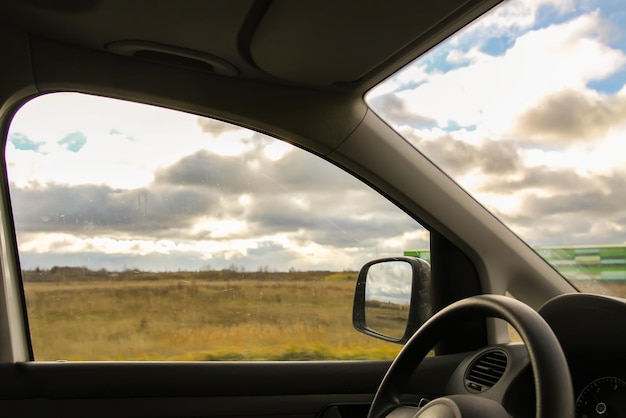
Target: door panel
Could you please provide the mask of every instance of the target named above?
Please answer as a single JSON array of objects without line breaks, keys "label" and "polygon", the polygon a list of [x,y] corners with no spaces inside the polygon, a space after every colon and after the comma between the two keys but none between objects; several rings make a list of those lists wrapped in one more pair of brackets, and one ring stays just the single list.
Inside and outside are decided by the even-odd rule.
[{"label": "door panel", "polygon": [[[185,363],[34,363],[4,364],[0,366],[0,373],[4,378],[0,380],[0,410],[13,417],[215,417],[224,416],[247,417],[255,416],[310,417],[319,416],[327,410],[327,416],[349,416],[366,410],[390,362],[350,362]],[[417,371],[407,390],[407,401],[417,403],[420,398],[444,393],[447,379],[465,356],[461,354],[427,358]],[[329,408],[338,404],[341,408]]]}]

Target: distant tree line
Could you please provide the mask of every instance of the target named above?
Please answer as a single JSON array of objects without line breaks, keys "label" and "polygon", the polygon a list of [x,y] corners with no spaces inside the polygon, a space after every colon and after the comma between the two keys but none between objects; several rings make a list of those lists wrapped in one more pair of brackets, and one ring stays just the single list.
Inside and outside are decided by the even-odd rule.
[{"label": "distant tree line", "polygon": [[93,270],[83,267],[62,267],[57,266],[47,269],[21,270],[23,282],[47,282],[80,281],[115,280],[123,281],[132,280],[216,280],[322,280],[326,279],[355,280],[357,272],[344,271],[340,273],[329,271],[299,271],[292,269],[287,272],[281,272],[271,271],[265,266],[254,272],[248,272],[236,266],[220,270],[185,271],[165,272],[152,272],[135,269],[128,269],[120,272],[110,271],[106,269]]}]

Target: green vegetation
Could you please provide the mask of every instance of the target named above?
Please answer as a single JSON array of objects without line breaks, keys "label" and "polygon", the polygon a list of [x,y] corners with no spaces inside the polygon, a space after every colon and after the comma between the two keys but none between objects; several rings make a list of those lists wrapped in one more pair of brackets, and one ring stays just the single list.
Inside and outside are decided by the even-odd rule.
[{"label": "green vegetation", "polygon": [[25,292],[35,358],[41,360],[308,360],[335,359],[385,359],[394,357],[401,346],[376,340],[353,330],[351,319],[356,272],[290,272],[286,273],[218,271],[157,273],[130,271],[115,273],[77,268],[54,268],[49,270],[24,271]]}]

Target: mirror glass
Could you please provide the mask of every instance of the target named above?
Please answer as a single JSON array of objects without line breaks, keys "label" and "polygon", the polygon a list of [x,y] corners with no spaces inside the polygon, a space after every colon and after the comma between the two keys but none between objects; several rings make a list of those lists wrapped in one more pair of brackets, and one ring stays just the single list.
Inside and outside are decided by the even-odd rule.
[{"label": "mirror glass", "polygon": [[387,261],[371,265],[367,273],[365,292],[365,320],[367,328],[374,332],[398,339],[402,338],[405,332],[409,317],[412,286],[412,267],[408,262],[402,261]]}]

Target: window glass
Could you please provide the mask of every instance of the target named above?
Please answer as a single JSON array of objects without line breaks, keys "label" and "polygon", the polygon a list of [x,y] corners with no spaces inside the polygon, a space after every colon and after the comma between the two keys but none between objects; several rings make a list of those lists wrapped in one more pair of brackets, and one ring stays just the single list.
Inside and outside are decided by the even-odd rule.
[{"label": "window glass", "polygon": [[623,1],[540,0],[506,2],[432,50],[371,91],[367,99],[371,107],[418,149],[448,174],[578,287],[589,291],[626,296],[626,210],[624,191],[626,187],[625,151],[626,123],[626,5]]},{"label": "window glass", "polygon": [[400,347],[364,336],[352,328],[352,304],[357,270],[366,262],[379,257],[402,255],[408,249],[430,248],[428,231],[368,187],[324,160],[276,139],[222,122],[173,111],[116,100],[71,93],[44,95],[24,105],[12,121],[5,153],[34,354],[37,360],[290,360],[392,358]]}]

